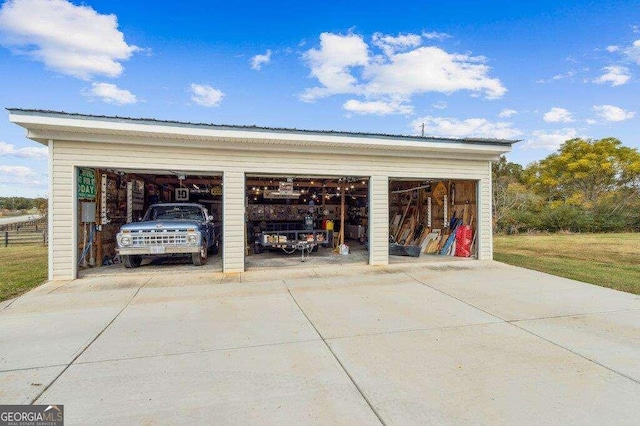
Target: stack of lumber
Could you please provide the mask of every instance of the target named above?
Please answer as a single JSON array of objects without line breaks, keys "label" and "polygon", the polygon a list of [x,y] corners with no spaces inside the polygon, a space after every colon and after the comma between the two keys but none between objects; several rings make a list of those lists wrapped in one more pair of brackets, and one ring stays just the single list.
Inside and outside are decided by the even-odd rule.
[{"label": "stack of lumber", "polygon": [[[453,215],[448,227],[443,231],[439,229],[433,229],[426,226],[419,220],[418,209],[408,205],[402,215],[398,214],[393,217],[390,224],[390,234],[397,245],[419,248],[419,253],[447,255],[454,256],[456,251],[456,229],[462,225],[468,225],[473,227],[474,216],[470,213],[467,205],[465,205],[460,217],[458,217],[458,212],[454,210]],[[475,241],[475,231],[474,233],[474,243]]]}]

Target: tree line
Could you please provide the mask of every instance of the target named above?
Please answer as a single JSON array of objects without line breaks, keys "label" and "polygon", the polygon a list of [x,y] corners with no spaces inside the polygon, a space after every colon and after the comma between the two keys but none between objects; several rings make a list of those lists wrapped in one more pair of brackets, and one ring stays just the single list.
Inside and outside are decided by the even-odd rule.
[{"label": "tree line", "polygon": [[495,231],[501,233],[514,233],[534,231],[610,232],[625,231],[640,231],[640,154],[637,149],[623,146],[622,142],[615,138],[606,138],[598,140],[576,138],[567,141],[554,153],[525,167],[515,163],[508,162],[504,156],[493,164],[493,202]]},{"label": "tree line", "polygon": [[14,197],[0,197],[0,211],[27,211],[35,208],[39,210],[46,210],[47,199],[43,198],[36,198]]}]

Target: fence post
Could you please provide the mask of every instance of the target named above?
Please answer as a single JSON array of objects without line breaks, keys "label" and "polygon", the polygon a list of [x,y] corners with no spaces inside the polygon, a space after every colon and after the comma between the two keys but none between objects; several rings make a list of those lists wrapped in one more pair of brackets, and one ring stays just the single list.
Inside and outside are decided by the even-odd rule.
[{"label": "fence post", "polygon": [[8,247],[9,236],[9,232],[7,231],[5,231],[5,247]]}]

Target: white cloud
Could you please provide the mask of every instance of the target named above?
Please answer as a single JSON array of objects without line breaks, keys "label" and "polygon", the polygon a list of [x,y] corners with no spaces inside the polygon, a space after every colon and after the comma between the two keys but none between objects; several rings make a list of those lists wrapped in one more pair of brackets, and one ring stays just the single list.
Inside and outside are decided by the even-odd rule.
[{"label": "white cloud", "polygon": [[640,39],[635,41],[628,47],[622,49],[623,54],[630,60],[634,62],[639,65],[640,65]]},{"label": "white cloud", "polygon": [[92,83],[91,91],[83,92],[84,96],[91,96],[100,98],[104,102],[112,104],[121,105],[133,104],[137,103],[137,97],[128,90],[118,88],[115,84],[107,83]]},{"label": "white cloud", "polygon": [[566,109],[557,107],[553,107],[553,108],[544,114],[543,118],[545,122],[554,123],[560,123],[558,122],[566,123],[574,121],[570,112]]},{"label": "white cloud", "polygon": [[411,124],[412,129],[417,133],[421,133],[421,128],[424,123],[425,135],[432,136],[460,138],[467,138],[472,137],[483,138],[512,139],[522,135],[522,131],[512,127],[512,124],[507,122],[492,122],[483,118],[473,118],[464,120],[460,120],[456,118],[428,116],[414,120]]},{"label": "white cloud", "polygon": [[498,117],[503,118],[508,118],[518,114],[519,113],[515,110],[511,109],[503,109],[498,115]]},{"label": "white cloud", "polygon": [[570,78],[576,75],[578,73],[574,70],[570,70],[565,73],[558,74],[551,77],[550,79],[546,80],[542,79],[537,81],[537,83],[541,83],[543,84]]},{"label": "white cloud", "polygon": [[619,46],[611,45],[606,47],[606,50],[611,53],[616,52],[620,50],[620,48]]},{"label": "white cloud", "polygon": [[259,54],[252,57],[251,62],[251,68],[255,70],[260,71],[263,65],[268,64],[271,60],[272,51],[271,50],[267,50],[265,54]]},{"label": "white cloud", "polygon": [[204,85],[192,83],[190,87],[192,94],[191,100],[197,104],[202,106],[209,107],[218,107],[225,94],[221,91],[208,85]]},{"label": "white cloud", "polygon": [[558,149],[565,141],[579,137],[576,129],[570,128],[548,132],[542,131],[534,131],[529,139],[523,144],[523,148],[542,149],[553,151]]},{"label": "white cloud", "polygon": [[39,174],[30,168],[23,166],[12,166],[0,165],[0,187],[8,186],[13,189],[17,187],[27,187],[31,189],[35,187],[42,188],[46,188],[47,184],[46,174]]},{"label": "white cloud", "polygon": [[301,100],[311,102],[323,97],[341,94],[359,95],[366,97],[368,102],[403,103],[409,102],[412,96],[428,92],[451,93],[464,90],[471,92],[475,96],[483,95],[487,98],[500,98],[507,90],[498,79],[489,77],[490,70],[484,57],[450,53],[437,47],[429,46],[421,46],[422,40],[421,36],[413,34],[402,34],[398,36],[392,36],[375,33],[369,46],[360,35],[352,34],[345,35],[325,33],[320,35],[320,47],[310,49],[304,54],[304,58],[311,71],[311,76],[319,80],[320,86],[307,89],[300,97]]},{"label": "white cloud", "polygon": [[442,110],[447,108],[448,106],[447,102],[443,101],[439,101],[431,105],[433,107],[431,108]]},{"label": "white cloud", "polygon": [[34,147],[16,148],[14,145],[3,142],[0,141],[0,156],[8,156],[31,159],[48,159],[48,148],[44,147]]},{"label": "white cloud", "polygon": [[357,85],[357,79],[349,72],[352,67],[368,65],[369,59],[368,47],[361,37],[351,34],[344,36],[328,33],[322,33],[320,37],[320,49],[313,48],[304,53],[304,58],[311,69],[311,75],[319,80],[322,86],[308,89],[302,94],[301,99],[305,101],[313,101],[319,98],[336,94],[358,93],[362,91]]},{"label": "white cloud", "polygon": [[437,32],[433,31],[435,32],[423,32],[421,36],[429,40],[443,40],[451,37],[450,35],[445,33]]},{"label": "white cloud", "polygon": [[628,82],[630,78],[629,69],[625,67],[621,66],[609,66],[603,68],[604,74],[594,80],[595,83],[600,84],[611,83],[611,86],[619,86],[624,84]]},{"label": "white cloud", "polygon": [[414,48],[420,46],[422,42],[420,35],[413,34],[399,35],[397,36],[385,35],[381,33],[374,33],[372,40],[372,44],[382,49],[386,56],[391,56],[400,51],[404,51],[410,48]]},{"label": "white cloud", "polygon": [[123,72],[122,62],[130,58],[139,48],[125,42],[123,33],[118,30],[117,16],[113,15],[101,15],[89,6],[77,6],[65,0],[9,0],[0,7],[0,42],[5,46],[13,49],[15,53],[24,54],[43,63],[48,67],[56,71],[79,78],[88,79],[95,75],[102,75],[110,77],[117,77]]},{"label": "white cloud", "polygon": [[413,107],[399,103],[376,101],[364,102],[356,100],[348,100],[343,106],[344,109],[350,112],[362,115],[367,114],[381,115],[400,114],[411,114],[413,111]]},{"label": "white cloud", "polygon": [[598,106],[594,106],[593,108],[596,113],[602,118],[608,121],[617,122],[627,120],[632,118],[635,116],[635,112],[625,110],[619,107],[611,105],[602,105]]}]

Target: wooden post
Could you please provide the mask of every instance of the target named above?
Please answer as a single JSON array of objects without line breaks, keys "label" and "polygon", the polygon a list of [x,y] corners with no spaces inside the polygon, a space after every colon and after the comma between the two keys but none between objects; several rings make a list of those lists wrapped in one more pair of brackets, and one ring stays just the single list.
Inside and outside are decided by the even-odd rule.
[{"label": "wooden post", "polygon": [[9,235],[8,231],[5,231],[5,247],[8,247]]}]

